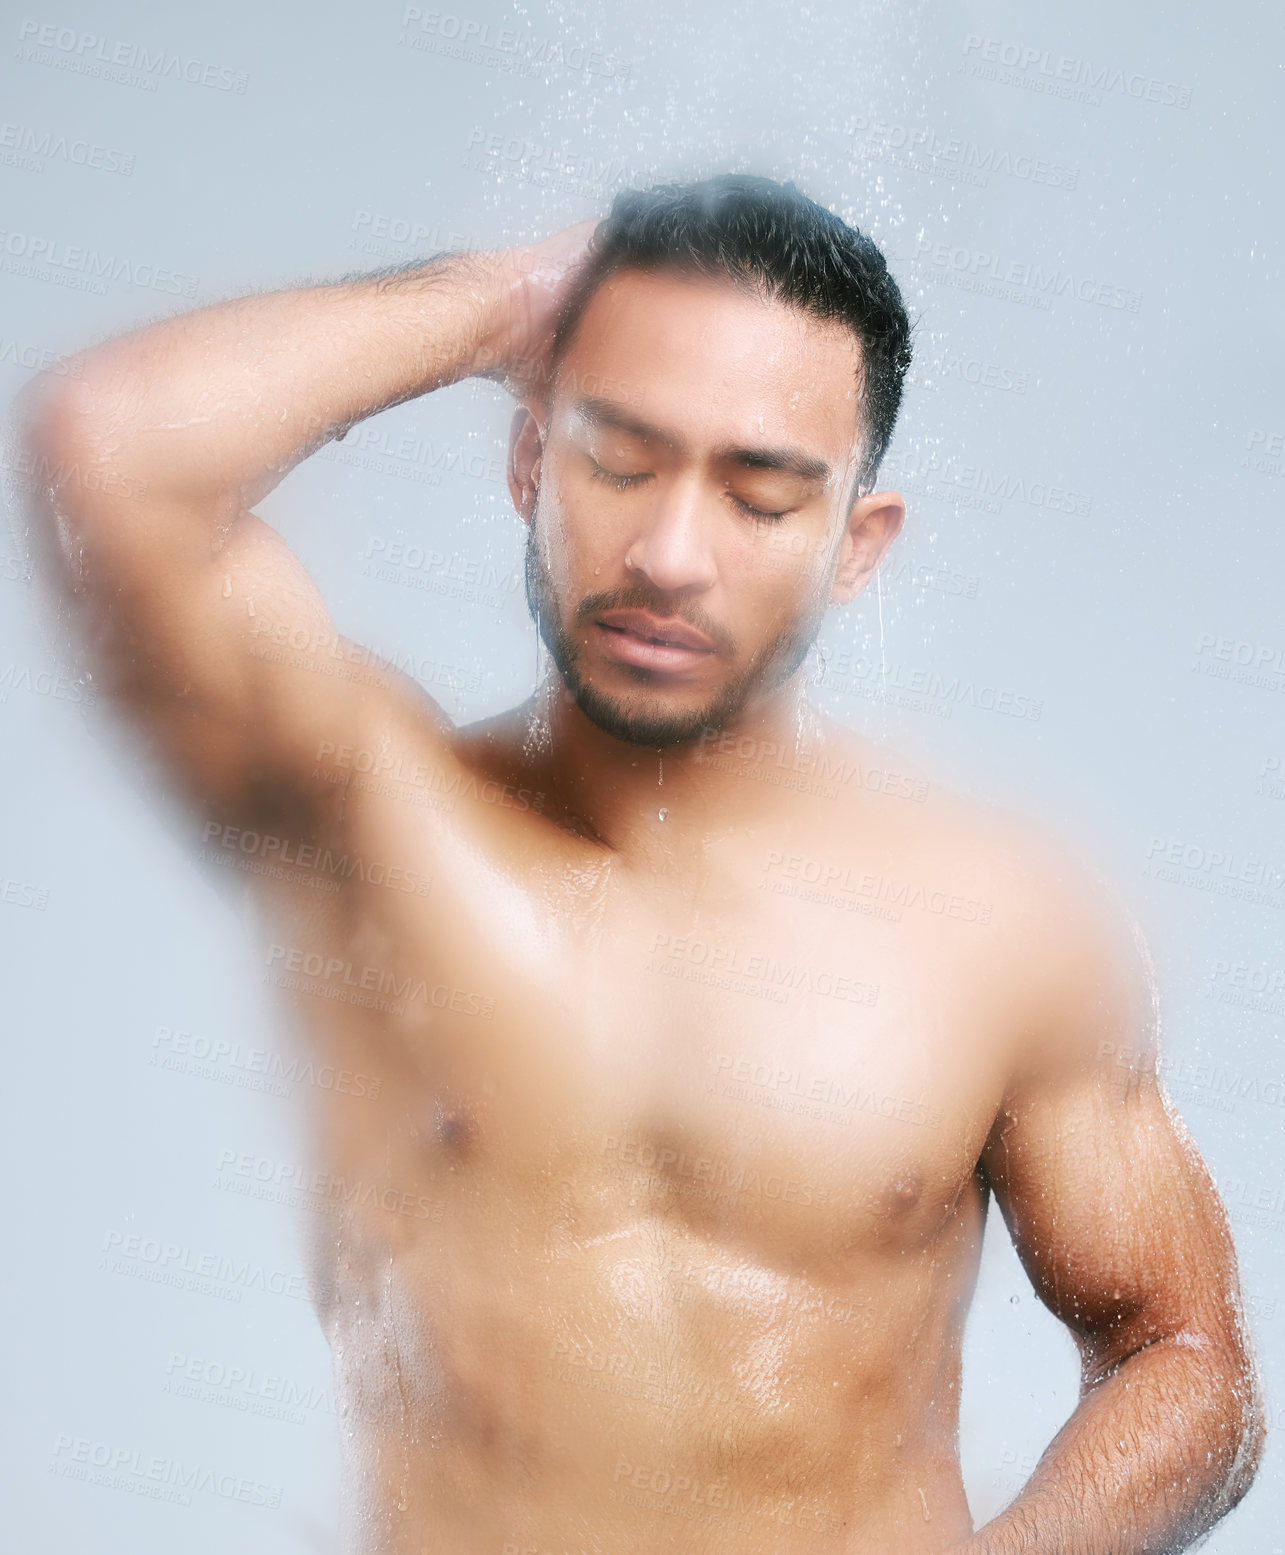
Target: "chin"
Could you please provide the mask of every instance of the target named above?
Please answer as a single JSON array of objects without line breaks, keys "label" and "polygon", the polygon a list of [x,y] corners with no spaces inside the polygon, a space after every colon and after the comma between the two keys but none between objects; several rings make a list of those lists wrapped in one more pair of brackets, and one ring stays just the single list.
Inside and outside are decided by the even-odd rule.
[{"label": "chin", "polygon": [[625,743],[655,750],[684,748],[709,739],[711,731],[717,733],[740,711],[744,689],[731,683],[714,696],[689,697],[649,695],[637,689],[620,694],[604,691],[594,682],[574,676],[564,681],[568,695],[581,712],[602,731]]}]

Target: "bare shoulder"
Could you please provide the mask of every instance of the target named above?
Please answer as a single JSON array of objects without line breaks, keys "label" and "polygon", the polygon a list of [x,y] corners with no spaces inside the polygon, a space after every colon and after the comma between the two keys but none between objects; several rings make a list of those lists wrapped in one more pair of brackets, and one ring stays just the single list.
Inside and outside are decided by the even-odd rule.
[{"label": "bare shoulder", "polygon": [[1158,1056],[1157,994],[1154,969],[1143,933],[1118,884],[1095,861],[1086,842],[1068,837],[1059,826],[1013,810],[942,794],[941,824],[955,839],[965,873],[993,905],[991,924],[993,943],[1016,1016],[1013,1081],[1016,1086],[1032,1076],[1083,1075],[1123,1061],[1135,1076],[1154,1074]]},{"label": "bare shoulder", "polygon": [[903,883],[898,891],[923,886],[929,907],[979,926],[978,955],[1004,994],[996,1003],[1012,1016],[1019,1067],[1087,1063],[1126,1048],[1133,1068],[1154,1068],[1157,1044],[1155,975],[1142,933],[1120,890],[1094,860],[1088,847],[1051,821],[965,793],[888,746],[876,746],[845,730],[828,741],[854,774],[853,835],[877,838],[877,852]]}]

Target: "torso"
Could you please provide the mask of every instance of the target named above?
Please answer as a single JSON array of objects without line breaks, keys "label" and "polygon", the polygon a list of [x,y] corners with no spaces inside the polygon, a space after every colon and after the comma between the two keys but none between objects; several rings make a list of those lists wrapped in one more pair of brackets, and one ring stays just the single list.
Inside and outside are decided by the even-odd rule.
[{"label": "torso", "polygon": [[[349,793],[347,845],[355,859],[401,868],[397,886],[349,880],[339,892],[284,886],[267,956],[273,979],[299,979],[293,1000],[311,1039],[338,1065],[380,1080],[378,1096],[329,1093],[316,1144],[342,1212],[319,1218],[312,1263],[316,1306],[334,1354],[342,1436],[355,1493],[348,1520],[355,1550],[466,1555],[584,1551],[944,1551],[971,1531],[956,1449],[961,1337],[977,1268],[987,1195],[979,1160],[1002,1099],[1017,1025],[1011,966],[1017,913],[981,839],[962,835],[956,804],[869,792],[857,777],[832,796],[798,794],[765,825],[689,850],[673,871],[641,866],[522,806],[519,781],[434,811],[410,782]],[[479,781],[513,778],[512,761],[462,733],[457,752]],[[403,883],[431,878],[427,896]]]}]

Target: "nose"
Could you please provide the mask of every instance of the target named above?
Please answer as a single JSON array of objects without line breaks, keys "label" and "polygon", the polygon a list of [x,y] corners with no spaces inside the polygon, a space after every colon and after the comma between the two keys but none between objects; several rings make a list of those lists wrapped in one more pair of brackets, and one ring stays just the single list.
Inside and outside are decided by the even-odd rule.
[{"label": "nose", "polygon": [[625,551],[625,566],[631,573],[645,577],[658,592],[701,592],[712,587],[718,577],[712,538],[716,520],[697,476],[668,482],[663,495],[641,521]]}]

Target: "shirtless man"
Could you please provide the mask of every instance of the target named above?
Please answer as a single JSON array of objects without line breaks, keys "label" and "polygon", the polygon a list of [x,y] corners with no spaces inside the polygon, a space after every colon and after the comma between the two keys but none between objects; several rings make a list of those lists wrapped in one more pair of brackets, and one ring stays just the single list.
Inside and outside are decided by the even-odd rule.
[{"label": "shirtless man", "polygon": [[[312,1248],[314,1301],[333,1350],[346,1469],[346,1546],[365,1555],[650,1555],[667,1550],[808,1555],[1124,1555],[1185,1549],[1246,1493],[1262,1450],[1262,1416],[1225,1217],[1207,1172],[1157,1078],[1154,986],[1126,921],[1031,827],[955,798],[805,706],[803,660],[823,615],[866,585],[904,521],[903,498],[874,484],[910,353],[903,304],[874,246],[788,186],[733,178],[620,198],[589,248],[590,223],[526,249],[447,256],[400,273],[234,301],[170,319],[97,348],[28,411],[30,457],[49,479],[38,528],[85,625],[97,676],[174,776],[204,822],[273,855],[262,956],[318,1056],[383,1081],[378,1096],[328,1093],[315,1125],[319,1167],[363,1190]],[[252,510],[293,465],[367,416],[472,374],[504,379],[517,395],[507,480],[528,537],[528,595],[553,665],[529,703],[459,730],[423,692],[340,637],[296,557]],[[1039,1294],[1075,1337],[1084,1365],[1080,1403],[1011,1507],[974,1533],[957,1458],[961,1339],[992,1194]]]}]

